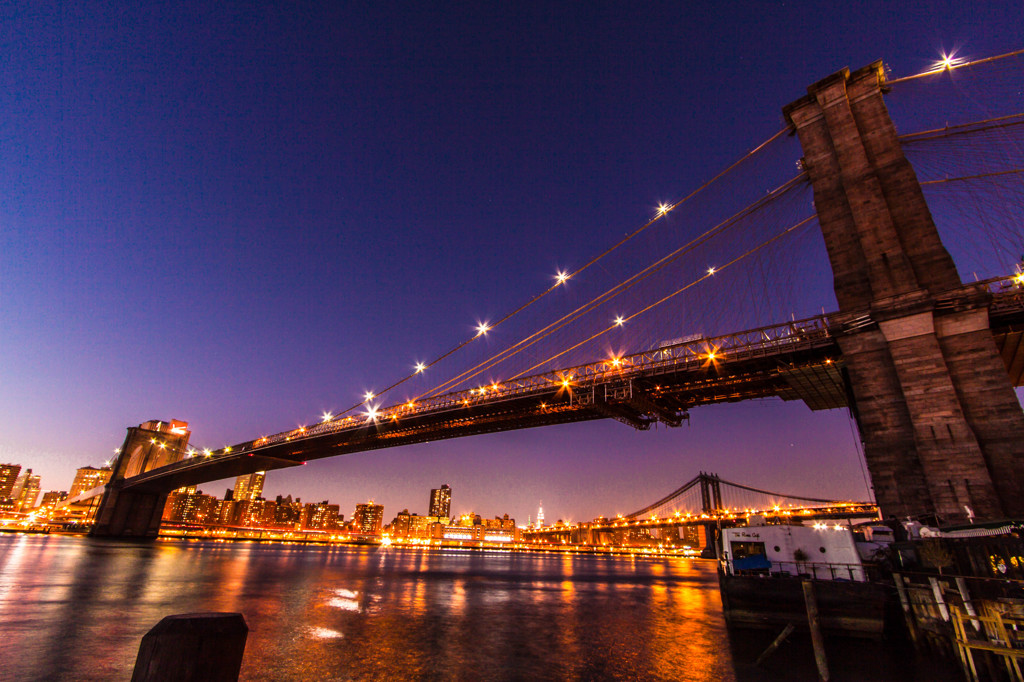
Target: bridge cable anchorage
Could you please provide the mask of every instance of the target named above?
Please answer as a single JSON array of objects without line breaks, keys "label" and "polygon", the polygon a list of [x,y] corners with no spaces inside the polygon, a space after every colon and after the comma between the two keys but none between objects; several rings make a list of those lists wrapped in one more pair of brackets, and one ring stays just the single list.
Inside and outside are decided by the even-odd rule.
[{"label": "bridge cable anchorage", "polygon": [[[802,172],[739,211],[637,273],[511,346],[418,396],[415,400],[421,400],[438,394],[446,389],[477,376],[562,329],[585,314],[643,281],[735,225],[778,198],[784,196],[806,178],[806,172]],[[546,361],[552,360],[635,318],[655,306],[649,306],[640,312],[624,318],[619,318],[608,328]],[[722,267],[710,269],[707,274],[675,293],[681,292],[721,271]],[[543,362],[513,376],[509,380],[518,378],[544,364]],[[756,252],[756,248],[747,252],[744,256]],[[740,259],[728,262],[724,268]]]},{"label": "bridge cable anchorage", "polygon": [[[747,160],[789,131],[788,125],[774,134],[766,140],[747,152],[731,164],[681,199],[670,205],[661,207],[658,213],[632,232],[570,273],[560,273],[554,284],[505,315],[493,324],[489,325],[487,329],[493,329],[522,312],[555,290],[567,280],[577,276],[634,238],[676,208],[702,192]],[[479,333],[453,346],[449,350],[428,363],[418,363],[416,371],[399,380],[377,393],[378,398],[457,352],[481,336]],[[367,401],[361,401],[335,416],[342,417],[363,406]],[[428,395],[436,391],[431,390],[424,395]],[[420,400],[422,395],[414,400]]]},{"label": "bridge cable anchorage", "polygon": [[998,61],[1004,59],[1024,55],[1024,49],[1021,49],[994,56],[957,64],[943,62],[939,62],[939,68],[934,67],[926,71],[911,75],[885,81],[885,85],[889,86],[922,78],[966,68],[981,65]]}]

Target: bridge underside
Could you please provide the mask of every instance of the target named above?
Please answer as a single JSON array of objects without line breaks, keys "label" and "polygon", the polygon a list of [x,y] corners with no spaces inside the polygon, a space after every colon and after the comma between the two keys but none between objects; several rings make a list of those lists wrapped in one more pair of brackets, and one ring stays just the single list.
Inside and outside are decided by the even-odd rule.
[{"label": "bridge underside", "polygon": [[[380,420],[324,434],[286,439],[261,445],[257,441],[234,446],[230,452],[192,458],[121,481],[122,490],[164,495],[175,489],[255,472],[293,467],[312,460],[372,450],[481,434],[611,418],[643,430],[658,422],[678,427],[692,407],[776,396],[785,400],[802,400],[814,411],[848,406],[848,395],[843,360],[833,335],[826,333],[810,334],[782,348],[776,347],[723,353],[719,359],[686,366],[655,367],[629,376],[605,375],[588,383],[578,383],[567,389],[559,386],[452,407]],[[993,335],[1016,385],[1020,385],[1024,374],[1024,305],[1007,305],[992,313]]]}]

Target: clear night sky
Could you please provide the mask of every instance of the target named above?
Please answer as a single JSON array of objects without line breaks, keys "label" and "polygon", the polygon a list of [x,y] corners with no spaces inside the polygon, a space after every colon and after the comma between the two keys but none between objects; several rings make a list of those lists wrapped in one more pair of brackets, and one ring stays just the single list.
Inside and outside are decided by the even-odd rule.
[{"label": "clear night sky", "polygon": [[[68,489],[76,466],[103,463],[122,442],[125,427],[149,419],[187,419],[196,444],[216,447],[309,423],[325,410],[339,410],[466,337],[476,322],[510,309],[543,288],[558,269],[582,262],[648,218],[658,203],[679,198],[782,126],[781,107],[803,94],[807,85],[837,70],[883,59],[897,77],[922,71],[946,49],[977,58],[1021,48],[1021,2],[831,3],[442,3],[328,3],[339,7],[279,3],[33,3],[7,3],[0,12],[0,461],[20,463],[42,474],[43,489]],[[639,432],[610,420],[351,455],[269,475],[266,491],[340,503],[345,513],[369,497],[385,505],[387,518],[405,507],[425,514],[430,487],[453,486],[453,512],[509,513],[524,523],[542,499],[549,521],[634,511],[703,470],[772,489],[862,499],[867,493],[847,412],[812,413],[802,404],[772,400],[694,409],[690,427]],[[203,489],[222,496],[225,482]]]}]

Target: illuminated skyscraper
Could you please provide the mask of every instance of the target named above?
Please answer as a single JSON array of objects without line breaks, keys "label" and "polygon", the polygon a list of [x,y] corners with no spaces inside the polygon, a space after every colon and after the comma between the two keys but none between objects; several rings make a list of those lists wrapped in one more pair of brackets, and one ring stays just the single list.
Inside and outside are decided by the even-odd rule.
[{"label": "illuminated skyscraper", "polygon": [[538,528],[542,528],[544,524],[544,514],[542,505],[542,501],[539,505],[537,517],[537,524],[536,524]]},{"label": "illuminated skyscraper", "polygon": [[112,471],[109,467],[102,468],[98,468],[87,466],[78,469],[67,497],[74,497],[84,492],[94,489],[107,483],[111,477]]},{"label": "illuminated skyscraper", "polygon": [[354,529],[361,533],[368,534],[380,534],[383,523],[383,506],[374,504],[372,500],[365,504],[357,504],[353,520]]},{"label": "illuminated skyscraper", "polygon": [[20,511],[27,512],[35,508],[40,491],[41,476],[32,474],[32,470],[28,468],[25,482],[20,491],[18,500]]},{"label": "illuminated skyscraper", "polygon": [[236,481],[232,498],[235,501],[250,500],[254,500],[262,496],[263,489],[265,478],[265,471],[261,471],[246,475],[239,476]]},{"label": "illuminated skyscraper", "polygon": [[21,471],[21,465],[11,464],[2,464],[0,467],[0,499],[13,499],[13,489]]},{"label": "illuminated skyscraper", "polygon": [[431,490],[429,512],[428,516],[442,518],[447,518],[450,516],[451,496],[451,489],[447,484],[443,484],[440,488]]}]

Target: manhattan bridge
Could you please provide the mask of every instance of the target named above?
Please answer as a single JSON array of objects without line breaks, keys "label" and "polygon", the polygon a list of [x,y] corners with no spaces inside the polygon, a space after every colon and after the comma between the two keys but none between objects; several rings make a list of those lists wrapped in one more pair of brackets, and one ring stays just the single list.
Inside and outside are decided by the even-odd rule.
[{"label": "manhattan bridge", "polygon": [[967,63],[947,59],[925,73],[893,78],[881,62],[833,74],[809,87],[806,94],[783,108],[784,127],[683,197],[658,207],[651,217],[578,267],[558,274],[544,290],[524,295],[522,303],[363,399],[336,413],[324,413],[316,422],[216,449],[192,448],[185,424],[152,422],[130,428],[102,497],[94,535],[154,536],[168,493],[180,487],[357,452],[465,436],[609,418],[643,431],[656,423],[679,428],[699,406],[769,397],[802,401],[812,410],[849,409],[855,419],[878,505],[884,515],[937,517],[953,523],[973,514],[982,520],[1024,516],[1024,417],[1014,387],[1024,384],[1024,101],[1019,82],[1024,50]]}]

